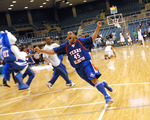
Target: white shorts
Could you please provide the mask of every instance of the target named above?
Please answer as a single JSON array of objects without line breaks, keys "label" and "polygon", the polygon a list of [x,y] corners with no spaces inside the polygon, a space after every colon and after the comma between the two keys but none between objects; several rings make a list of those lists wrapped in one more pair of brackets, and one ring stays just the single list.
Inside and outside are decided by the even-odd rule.
[{"label": "white shorts", "polygon": [[105,51],[105,54],[108,54],[108,57],[113,56],[114,56],[113,51]]}]

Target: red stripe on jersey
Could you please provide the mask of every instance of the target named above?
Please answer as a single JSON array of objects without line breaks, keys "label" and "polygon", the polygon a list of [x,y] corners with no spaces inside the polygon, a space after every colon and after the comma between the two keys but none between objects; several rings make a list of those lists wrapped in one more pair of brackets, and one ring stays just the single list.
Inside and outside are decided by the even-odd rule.
[{"label": "red stripe on jersey", "polygon": [[66,47],[66,52],[68,56],[68,50],[67,52],[68,44],[67,42]]},{"label": "red stripe on jersey", "polygon": [[92,64],[95,70],[98,71],[98,69],[93,65],[95,64]]},{"label": "red stripe on jersey", "polygon": [[85,48],[82,43],[78,40],[78,41],[85,50],[90,50],[86,48]]}]

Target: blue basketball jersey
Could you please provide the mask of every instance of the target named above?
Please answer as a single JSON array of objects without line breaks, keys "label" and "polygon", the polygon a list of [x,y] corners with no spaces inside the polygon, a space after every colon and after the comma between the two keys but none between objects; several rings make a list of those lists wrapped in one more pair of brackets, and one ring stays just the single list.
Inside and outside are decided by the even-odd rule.
[{"label": "blue basketball jersey", "polygon": [[13,53],[10,48],[4,47],[2,49],[2,56],[4,59],[5,64],[6,63],[11,62],[13,62],[17,60],[15,55]]},{"label": "blue basketball jersey", "polygon": [[86,64],[86,62],[89,63],[88,61],[90,61],[91,57],[89,53],[89,49],[93,44],[92,37],[88,37],[86,38],[81,38],[77,39],[75,43],[71,45],[69,42],[66,42],[62,44],[58,47],[53,49],[56,53],[60,54],[63,53],[61,54],[67,53],[68,57],[69,60],[71,65],[73,66],[71,67],[78,68]]}]

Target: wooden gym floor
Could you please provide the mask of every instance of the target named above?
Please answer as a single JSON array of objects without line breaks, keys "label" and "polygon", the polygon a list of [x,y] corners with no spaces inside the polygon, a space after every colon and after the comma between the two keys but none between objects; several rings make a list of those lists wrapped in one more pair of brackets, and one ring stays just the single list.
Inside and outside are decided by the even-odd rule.
[{"label": "wooden gym floor", "polygon": [[[65,56],[63,62],[66,65],[69,76],[72,82],[76,83],[76,86],[71,88],[65,86],[65,81],[60,77],[53,86],[53,90],[51,90],[47,87],[45,83],[51,79],[52,75],[52,69],[46,66],[41,68],[39,66],[33,68],[36,73],[36,76],[33,81],[30,87],[30,90],[25,90],[19,91],[14,83],[12,79],[9,83],[12,87],[8,88],[0,85],[1,96],[0,94],[0,120],[149,120],[150,118],[150,42],[146,42],[144,46],[139,46],[139,43],[132,46],[127,46],[115,48],[116,53],[118,57],[107,60],[104,60],[104,50],[92,52],[92,60],[94,64],[99,70],[102,74],[99,80],[101,81],[105,80],[113,87],[113,92],[108,94],[110,94],[114,102],[111,106],[107,106],[104,99],[103,95],[96,90],[96,88],[92,87],[78,76],[74,69],[70,65]],[[2,82],[2,76],[0,79]],[[27,79],[23,80],[26,81]]]}]

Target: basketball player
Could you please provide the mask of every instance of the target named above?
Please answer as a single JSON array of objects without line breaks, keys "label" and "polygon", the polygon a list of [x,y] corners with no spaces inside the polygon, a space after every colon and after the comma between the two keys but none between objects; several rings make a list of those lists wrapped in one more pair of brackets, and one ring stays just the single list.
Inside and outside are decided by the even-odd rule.
[{"label": "basketball player", "polygon": [[140,41],[140,45],[144,45],[144,39],[142,35],[140,27],[137,27],[138,33],[138,40]]},{"label": "basketball player", "polygon": [[104,54],[105,59],[109,59],[113,57],[113,56],[116,57],[116,55],[115,51],[111,45],[112,45],[110,41],[108,44],[107,42],[107,45],[105,49],[105,56]]},{"label": "basketball player", "polygon": [[[22,78],[23,80],[28,74],[29,77],[26,83],[29,87],[32,81],[35,76],[35,74],[32,70],[32,68],[31,70],[29,66],[23,75]],[[24,49],[25,48],[21,48],[20,51],[21,55],[21,59],[25,61],[30,57],[31,57],[35,54],[31,54],[27,55],[27,53],[23,51]]]},{"label": "basketball player", "polygon": [[132,40],[130,36],[130,32],[129,31],[126,35],[126,37],[127,35],[128,45],[132,45]]},{"label": "basketball player", "polygon": [[120,43],[118,44],[123,45],[125,44],[125,39],[122,31],[120,34]]},{"label": "basketball player", "polygon": [[[43,58],[47,63],[51,63],[53,67],[54,72],[53,74],[53,78],[52,76],[51,80],[46,83],[49,88],[52,89],[53,89],[52,85],[54,84],[59,76],[62,76],[66,82],[66,86],[75,86],[75,83],[72,83],[70,79],[69,81],[68,72],[67,73],[66,68],[62,62],[63,58],[63,57],[64,56],[60,55],[56,56],[58,55],[56,54],[51,55],[43,53]],[[56,43],[51,44],[53,43],[51,43],[51,39],[50,37],[46,37],[45,39],[46,43],[46,46],[45,44],[44,50],[52,50],[54,48],[60,46]],[[59,56],[59,58],[57,57]]]},{"label": "basketball player", "polygon": [[98,35],[98,33],[102,24],[101,22],[97,22],[97,27],[95,31],[92,36],[93,37],[81,38],[77,38],[77,36],[71,31],[70,30],[67,34],[67,37],[69,41],[67,42],[62,43],[59,47],[55,48],[52,50],[42,50],[37,47],[35,49],[36,51],[45,53],[50,54],[55,54],[66,53],[68,56],[68,60],[69,58],[70,63],[76,70],[79,76],[90,84],[90,85],[95,86],[98,90],[99,91],[103,94],[107,104],[109,104],[113,103],[113,101],[109,95],[105,90],[106,87],[111,93],[113,91],[111,87],[105,82],[107,81],[100,82],[98,79],[101,75],[97,68],[93,66],[93,65],[91,62],[91,57],[89,53],[89,49],[97,37]]}]

